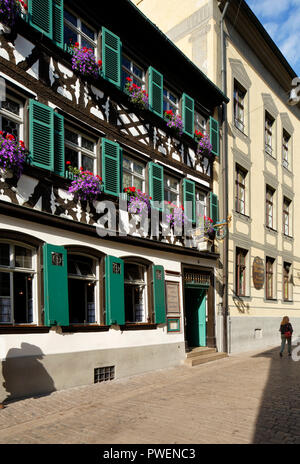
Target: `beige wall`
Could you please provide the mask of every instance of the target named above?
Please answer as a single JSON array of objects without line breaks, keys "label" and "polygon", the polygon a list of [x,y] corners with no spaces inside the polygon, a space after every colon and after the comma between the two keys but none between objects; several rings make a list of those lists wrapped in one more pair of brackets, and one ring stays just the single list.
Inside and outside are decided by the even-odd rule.
[{"label": "beige wall", "polygon": [[[300,113],[298,108],[288,106],[286,102],[288,96],[250,47],[228,22],[226,28],[228,34],[227,47],[227,94],[231,101],[228,106],[229,137],[228,141],[229,171],[229,212],[232,216],[229,246],[229,308],[231,317],[281,317],[286,314],[292,317],[300,317],[300,232],[300,214],[297,214],[297,206],[300,196],[300,165],[297,161],[297,152],[300,145]],[[143,0],[138,6],[163,32],[219,86],[221,85],[220,58],[220,30],[219,26],[220,14],[216,0],[162,0]],[[253,287],[252,266],[255,255],[265,260],[267,255],[276,259],[275,295],[274,302],[265,299],[265,289],[257,290]],[[246,104],[246,136],[233,126],[233,87],[234,77],[247,89]],[[235,298],[235,251],[236,245],[249,250],[247,266],[247,298]],[[235,212],[235,166],[236,162],[248,170],[247,195],[248,218]],[[264,118],[265,110],[271,111],[275,118],[275,153],[273,158],[264,151]],[[275,231],[268,231],[265,222],[265,195],[266,183],[276,189],[275,202]],[[292,263],[292,284],[293,302],[289,303],[283,301],[282,288],[283,261]],[[283,195],[292,200],[292,238],[285,238],[283,232],[282,211]],[[291,167],[290,172],[282,166],[282,131],[284,127],[291,135]],[[220,167],[216,163],[214,186],[221,191]]]}]

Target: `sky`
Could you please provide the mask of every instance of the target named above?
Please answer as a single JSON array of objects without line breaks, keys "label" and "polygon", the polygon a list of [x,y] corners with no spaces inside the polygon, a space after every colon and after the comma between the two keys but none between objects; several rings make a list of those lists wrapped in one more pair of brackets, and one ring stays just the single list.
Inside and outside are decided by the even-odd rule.
[{"label": "sky", "polygon": [[262,24],[271,37],[296,73],[300,78],[300,0],[246,0],[249,6]]}]

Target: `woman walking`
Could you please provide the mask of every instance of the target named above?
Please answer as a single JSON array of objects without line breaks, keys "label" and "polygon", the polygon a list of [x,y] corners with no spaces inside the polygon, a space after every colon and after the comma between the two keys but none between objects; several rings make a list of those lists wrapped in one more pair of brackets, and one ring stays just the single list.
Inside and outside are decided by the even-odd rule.
[{"label": "woman walking", "polygon": [[282,357],[286,342],[288,343],[288,355],[291,356],[291,342],[293,330],[292,325],[290,324],[288,316],[284,316],[281,322],[281,324],[279,330],[281,333],[281,340],[282,340],[280,352],[280,357]]}]

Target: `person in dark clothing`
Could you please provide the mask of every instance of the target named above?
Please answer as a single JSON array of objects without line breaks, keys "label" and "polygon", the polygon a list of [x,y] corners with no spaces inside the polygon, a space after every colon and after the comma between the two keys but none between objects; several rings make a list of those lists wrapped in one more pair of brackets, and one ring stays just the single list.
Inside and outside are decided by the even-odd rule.
[{"label": "person in dark clothing", "polygon": [[282,357],[286,342],[288,343],[288,355],[291,356],[291,344],[293,329],[288,317],[289,316],[284,316],[281,322],[281,324],[279,330],[281,333],[281,340],[282,340],[280,352],[280,357]]}]

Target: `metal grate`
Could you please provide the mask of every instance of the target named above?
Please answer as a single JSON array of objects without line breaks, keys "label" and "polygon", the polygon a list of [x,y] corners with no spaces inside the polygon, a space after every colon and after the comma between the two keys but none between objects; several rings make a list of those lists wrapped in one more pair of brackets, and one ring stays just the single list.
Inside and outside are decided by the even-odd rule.
[{"label": "metal grate", "polygon": [[115,377],[115,366],[107,366],[105,367],[95,368],[94,371],[94,383],[97,383],[105,381],[113,380]]}]

